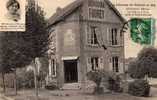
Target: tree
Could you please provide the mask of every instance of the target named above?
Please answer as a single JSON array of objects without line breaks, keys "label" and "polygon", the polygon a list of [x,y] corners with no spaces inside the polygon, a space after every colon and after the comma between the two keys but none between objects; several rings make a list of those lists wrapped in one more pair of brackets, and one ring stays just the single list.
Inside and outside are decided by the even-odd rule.
[{"label": "tree", "polygon": [[141,50],[137,57],[137,59],[129,64],[129,70],[128,70],[131,77],[136,78],[144,78],[145,76],[152,77],[156,78],[157,76],[157,49],[153,47],[146,47],[148,48],[143,48],[145,49]]},{"label": "tree", "polygon": [[[0,53],[0,72],[2,73],[3,85],[4,91],[5,93],[5,88],[4,77],[6,73],[15,72],[16,72],[15,67],[15,66],[19,66],[20,59],[21,60],[22,60],[21,56],[17,55],[18,53],[16,49],[17,47],[17,42],[15,42],[19,39],[17,39],[15,34],[8,32],[3,32],[2,34],[1,32],[1,36],[0,38],[1,42]],[[16,90],[16,85],[15,88]]]},{"label": "tree", "polygon": [[[3,32],[2,36],[1,37],[1,44],[2,44],[0,52],[1,58],[0,62],[1,66],[0,66],[2,74],[3,73],[4,73],[12,71],[12,69],[15,69],[20,67],[24,67],[28,65],[33,62],[34,64],[36,66],[35,62],[35,58],[37,57],[41,57],[45,54],[48,49],[49,39],[49,34],[47,30],[47,25],[46,21],[44,17],[44,13],[42,9],[36,4],[34,0],[28,0],[28,4],[26,8],[26,31],[24,32]],[[35,66],[35,69],[37,68]],[[34,75],[37,76],[37,75],[38,74]],[[35,78],[36,80],[36,77]]]},{"label": "tree", "polygon": [[47,23],[44,17],[44,13],[42,9],[37,4],[34,0],[28,0],[28,5],[26,13],[26,32],[22,34],[23,40],[24,38],[24,43],[27,43],[27,48],[28,49],[24,50],[25,54],[28,58],[31,58],[34,64],[35,68],[34,72],[35,76],[34,79],[35,77],[35,82],[36,96],[38,96],[37,77],[38,73],[37,75],[37,67],[36,60],[35,62],[36,57],[42,57],[48,49],[49,39],[49,34],[47,30]]}]

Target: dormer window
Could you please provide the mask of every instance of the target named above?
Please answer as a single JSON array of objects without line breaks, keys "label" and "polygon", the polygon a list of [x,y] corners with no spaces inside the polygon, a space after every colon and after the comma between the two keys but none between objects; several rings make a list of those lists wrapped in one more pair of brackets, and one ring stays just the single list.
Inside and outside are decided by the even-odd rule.
[{"label": "dormer window", "polygon": [[103,19],[104,19],[104,10],[100,9],[93,8],[89,8],[89,18]]},{"label": "dormer window", "polygon": [[100,20],[104,19],[104,16],[105,12],[104,14],[105,10],[104,7],[105,9],[105,4],[103,0],[89,0],[88,3],[89,17],[89,18],[93,20],[93,19],[96,20],[94,19],[98,20],[96,19],[102,19]]},{"label": "dormer window", "polygon": [[104,1],[102,0],[89,0],[88,5],[88,6],[93,7],[97,7],[104,8],[105,6]]}]

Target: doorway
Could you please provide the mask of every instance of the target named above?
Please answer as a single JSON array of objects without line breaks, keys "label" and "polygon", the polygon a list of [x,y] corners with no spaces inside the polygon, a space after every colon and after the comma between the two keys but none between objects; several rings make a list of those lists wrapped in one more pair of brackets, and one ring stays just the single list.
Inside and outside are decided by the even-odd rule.
[{"label": "doorway", "polygon": [[65,83],[71,83],[78,82],[78,75],[77,64],[77,60],[64,60],[64,77]]}]

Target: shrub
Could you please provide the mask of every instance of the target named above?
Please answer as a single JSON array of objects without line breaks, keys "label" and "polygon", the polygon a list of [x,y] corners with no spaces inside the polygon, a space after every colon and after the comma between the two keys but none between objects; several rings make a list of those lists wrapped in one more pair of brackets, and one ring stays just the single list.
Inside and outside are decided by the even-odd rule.
[{"label": "shrub", "polygon": [[19,89],[22,88],[34,88],[34,75],[33,71],[26,71],[24,72],[23,72],[17,75],[17,86]]},{"label": "shrub", "polygon": [[[87,78],[92,81],[96,83],[97,87],[95,87],[94,93],[100,94],[103,93],[103,88],[104,87],[112,91],[118,92],[122,92],[122,89],[120,87],[120,81],[121,81],[120,77],[113,72],[108,72],[104,70],[98,70],[94,71],[91,71],[87,73]],[[106,83],[108,84],[103,84]],[[103,85],[103,87],[102,86],[100,85]]]},{"label": "shrub", "polygon": [[101,82],[102,74],[101,75],[100,71],[91,71],[87,73],[87,78],[92,81],[96,83],[97,87],[99,87]]},{"label": "shrub", "polygon": [[94,94],[99,94],[103,93],[102,88],[100,86],[101,81],[102,77],[102,73],[99,72],[101,71],[91,71],[87,73],[87,78],[92,81],[95,82],[96,86],[94,90]]},{"label": "shrub", "polygon": [[57,85],[53,83],[50,83],[44,87],[49,90],[54,90],[59,89]]},{"label": "shrub", "polygon": [[116,75],[113,77],[109,76],[108,81],[109,84],[108,89],[115,92],[122,92],[123,89],[120,87],[120,84],[121,80],[119,76],[117,75]]},{"label": "shrub", "polygon": [[140,80],[135,80],[135,81],[130,83],[129,86],[129,91],[128,89],[129,94],[136,96],[142,96],[146,97],[149,96],[150,88],[150,86],[146,80],[142,80],[138,79]]}]

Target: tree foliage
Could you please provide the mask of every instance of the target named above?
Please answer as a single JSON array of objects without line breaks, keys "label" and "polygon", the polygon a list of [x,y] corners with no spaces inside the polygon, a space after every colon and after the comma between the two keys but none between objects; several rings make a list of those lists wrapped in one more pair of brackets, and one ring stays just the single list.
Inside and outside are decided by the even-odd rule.
[{"label": "tree foliage", "polygon": [[157,49],[153,47],[146,47],[148,48],[143,48],[145,49],[141,50],[137,57],[135,61],[132,61],[129,65],[129,69],[128,71],[131,77],[136,78],[144,78],[146,75],[150,77],[157,77],[157,65],[156,67],[157,63]]},{"label": "tree foliage", "polygon": [[36,4],[34,0],[28,0],[28,4],[26,8],[26,31],[24,32],[2,32],[1,34],[0,41],[1,39],[0,54],[0,71],[7,72],[11,71],[12,68],[23,67],[30,64],[36,57],[40,57],[43,56],[48,48],[49,40],[49,36],[48,32],[46,28],[46,21],[44,17],[44,13],[42,9]]},{"label": "tree foliage", "polygon": [[134,81],[129,84],[129,89],[128,87],[129,91],[129,94],[136,96],[142,96],[146,97],[149,96],[150,90],[150,86],[148,82],[149,81],[143,80],[139,79],[141,80],[136,80]]}]

